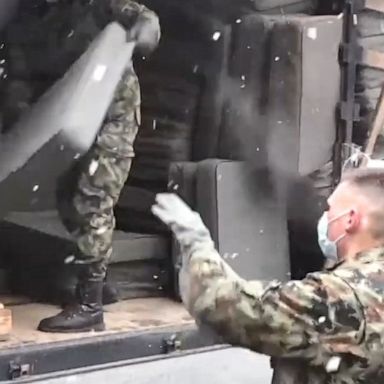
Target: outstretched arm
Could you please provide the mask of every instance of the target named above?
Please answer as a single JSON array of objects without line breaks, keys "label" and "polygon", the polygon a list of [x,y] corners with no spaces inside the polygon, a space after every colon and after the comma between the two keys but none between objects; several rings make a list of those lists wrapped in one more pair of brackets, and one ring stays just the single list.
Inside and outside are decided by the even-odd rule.
[{"label": "outstretched arm", "polygon": [[183,258],[180,279],[182,299],[192,316],[200,323],[210,326],[228,342],[245,347],[273,356],[298,357],[310,359],[318,363],[334,352],[346,352],[359,342],[364,328],[363,313],[352,291],[346,283],[330,273],[320,273],[309,275],[304,281],[294,281],[283,284],[278,282],[246,281],[236,274],[217,252],[208,231],[198,214],[190,210],[180,198],[172,194],[159,194],[152,212],[171,228],[182,248]]}]

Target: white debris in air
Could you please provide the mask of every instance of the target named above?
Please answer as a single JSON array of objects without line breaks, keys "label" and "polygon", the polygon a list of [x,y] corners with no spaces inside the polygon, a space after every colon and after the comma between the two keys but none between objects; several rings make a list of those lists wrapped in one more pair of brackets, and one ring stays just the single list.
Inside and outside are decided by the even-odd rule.
[{"label": "white debris in air", "polygon": [[80,153],[77,153],[74,157],[74,159],[79,159],[80,157]]},{"label": "white debris in air", "polygon": [[326,371],[329,373],[334,373],[338,371],[340,366],[341,360],[342,359],[338,356],[334,356],[330,358],[326,365]]},{"label": "white debris in air", "polygon": [[153,121],[153,130],[156,130],[157,122],[155,118]]},{"label": "white debris in air", "polygon": [[247,46],[248,51],[250,48],[251,50],[251,46]]},{"label": "white debris in air", "polygon": [[6,79],[8,76],[6,73],[3,75],[3,79]]},{"label": "white debris in air", "polygon": [[156,280],[160,279],[159,278],[159,276],[155,275],[153,275],[153,279]]},{"label": "white debris in air", "polygon": [[246,85],[244,84],[243,84],[239,87],[242,89],[244,89]]},{"label": "white debris in air", "polygon": [[75,256],[73,255],[68,256],[66,259],[65,257],[64,263],[67,264],[73,263],[75,260]]},{"label": "white debris in air", "polygon": [[283,122],[279,120],[278,122],[277,120],[277,124],[281,125]]},{"label": "white debris in air", "polygon": [[74,34],[74,30],[71,30],[67,36],[67,38],[71,38]]},{"label": "white debris in air", "polygon": [[264,230],[262,229],[258,232],[261,234],[265,233],[264,232]]},{"label": "white debris in air", "polygon": [[171,188],[175,191],[177,191],[179,189],[179,185],[177,184],[176,184]]},{"label": "white debris in air", "polygon": [[325,316],[321,316],[318,320],[319,325],[320,324],[322,324],[326,321],[326,317]]},{"label": "white debris in air", "polygon": [[97,170],[99,165],[98,161],[94,160],[93,159],[89,167],[89,173],[92,177],[96,172]]},{"label": "white debris in air", "polygon": [[62,145],[60,147],[60,151],[63,151],[65,147],[66,146]]},{"label": "white debris in air", "polygon": [[218,41],[219,40],[221,36],[221,32],[217,31],[212,35],[212,39],[215,41]]},{"label": "white debris in air", "polygon": [[238,253],[234,253],[231,255],[231,259],[234,259],[238,257],[240,255]]},{"label": "white debris in air", "polygon": [[146,56],[142,56],[142,60],[145,61],[146,60]]},{"label": "white debris in air", "polygon": [[4,68],[0,68],[0,76],[4,74],[3,73],[5,72],[5,69]]},{"label": "white debris in air", "polygon": [[241,78],[241,80],[245,81],[245,75],[242,75]]},{"label": "white debris in air", "polygon": [[274,60],[276,62],[278,62],[280,59],[279,55],[278,57],[277,55]]},{"label": "white debris in air", "polygon": [[195,73],[196,74],[199,68],[199,65],[195,64],[197,65],[194,65],[193,69],[193,73]]},{"label": "white debris in air", "polygon": [[238,24],[239,24],[243,21],[241,19],[237,19],[236,22]]},{"label": "white debris in air", "polygon": [[2,49],[6,46],[5,45],[3,42],[0,46],[0,49]]},{"label": "white debris in air", "polygon": [[257,146],[256,151],[259,152],[260,150],[259,146],[258,148]]},{"label": "white debris in air", "polygon": [[32,190],[34,191],[32,192],[35,192],[39,190],[39,185],[35,185]]}]

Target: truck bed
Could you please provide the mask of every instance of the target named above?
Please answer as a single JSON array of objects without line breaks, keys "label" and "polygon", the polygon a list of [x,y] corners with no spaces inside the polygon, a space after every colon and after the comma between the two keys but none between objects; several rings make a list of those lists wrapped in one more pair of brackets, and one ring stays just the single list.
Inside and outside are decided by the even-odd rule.
[{"label": "truck bed", "polygon": [[105,306],[105,319],[107,328],[105,332],[74,334],[52,334],[40,332],[36,330],[38,324],[40,320],[46,317],[54,315],[60,311],[59,307],[44,304],[32,303],[11,305],[6,307],[12,309],[13,325],[13,330],[10,338],[6,341],[0,342],[0,349],[13,348],[20,346],[42,344],[95,337],[122,332],[138,332],[150,330],[158,330],[164,328],[178,327],[188,325],[192,325],[193,321],[181,304],[166,298],[151,298],[149,299],[136,299],[119,302],[111,305]]}]

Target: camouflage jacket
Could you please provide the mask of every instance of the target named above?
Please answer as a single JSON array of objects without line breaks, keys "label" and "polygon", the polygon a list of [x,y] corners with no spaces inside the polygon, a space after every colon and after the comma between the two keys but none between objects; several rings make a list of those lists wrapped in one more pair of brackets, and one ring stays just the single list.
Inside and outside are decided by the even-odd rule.
[{"label": "camouflage jacket", "polygon": [[181,293],[185,304],[198,323],[207,325],[224,338],[226,342],[245,347],[276,358],[274,384],[338,384],[367,383],[371,384],[384,382],[384,249],[376,249],[357,255],[353,261],[344,262],[326,271],[310,274],[304,280],[285,283],[243,280],[226,264],[212,246],[204,248],[195,248],[185,257],[180,275]]}]

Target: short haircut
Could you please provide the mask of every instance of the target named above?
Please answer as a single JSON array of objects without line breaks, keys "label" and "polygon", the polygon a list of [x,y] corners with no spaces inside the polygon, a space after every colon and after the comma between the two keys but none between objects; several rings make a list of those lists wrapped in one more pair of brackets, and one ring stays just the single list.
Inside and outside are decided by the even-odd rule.
[{"label": "short haircut", "polygon": [[372,208],[369,214],[371,221],[370,229],[372,236],[376,239],[384,239],[384,168],[358,168],[347,172],[342,176],[341,182],[347,182],[361,190],[364,195],[369,198],[372,203]]}]

